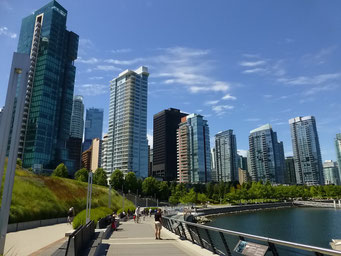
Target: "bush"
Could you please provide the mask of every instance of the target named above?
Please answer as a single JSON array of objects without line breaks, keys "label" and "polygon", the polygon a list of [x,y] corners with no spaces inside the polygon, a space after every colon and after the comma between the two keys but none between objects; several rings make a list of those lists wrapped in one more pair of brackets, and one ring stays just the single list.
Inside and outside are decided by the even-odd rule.
[{"label": "bush", "polygon": [[[100,207],[92,209],[91,208],[90,216],[90,220],[94,220],[96,226],[98,220],[112,214],[112,209],[105,207]],[[73,221],[73,228],[75,229],[79,227],[81,225],[85,225],[86,217],[86,210],[84,210],[82,211],[76,215]]]},{"label": "bush", "polygon": [[68,171],[66,166],[62,163],[60,164],[59,164],[53,172],[52,175],[53,176],[61,177],[66,178],[68,177]]},{"label": "bush", "polygon": [[79,170],[75,173],[75,175],[74,176],[76,180],[83,182],[88,182],[88,170],[84,168],[83,168]]},{"label": "bush", "polygon": [[[133,213],[135,212],[136,208],[133,206],[126,206],[128,207],[124,207],[124,210],[127,214],[128,212],[128,210]],[[118,215],[123,212],[123,209],[121,208],[117,211],[117,215]]]}]

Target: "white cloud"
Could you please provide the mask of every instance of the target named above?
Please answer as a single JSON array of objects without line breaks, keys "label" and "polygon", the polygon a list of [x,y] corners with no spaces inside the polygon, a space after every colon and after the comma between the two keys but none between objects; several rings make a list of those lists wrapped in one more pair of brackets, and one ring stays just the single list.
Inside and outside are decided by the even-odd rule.
[{"label": "white cloud", "polygon": [[98,84],[81,84],[83,85],[76,86],[77,92],[79,94],[83,96],[95,96],[105,94],[109,92],[109,87],[108,85]]},{"label": "white cloud", "polygon": [[301,76],[294,78],[280,78],[276,81],[286,84],[291,85],[318,85],[324,83],[328,81],[337,79],[341,77],[341,73],[329,73],[327,74],[322,74],[314,76],[309,77],[307,76]]},{"label": "white cloud", "polygon": [[79,40],[79,46],[81,47],[88,48],[92,48],[94,46],[93,42],[89,39],[82,38],[80,39]]},{"label": "white cloud", "polygon": [[103,61],[106,63],[118,65],[130,65],[138,63],[141,63],[146,60],[142,58],[134,58],[136,59],[128,60],[123,60],[111,59],[107,59]]},{"label": "white cloud", "polygon": [[227,94],[221,98],[223,99],[221,100],[236,100],[237,98],[236,97],[229,94]]},{"label": "white cloud", "polygon": [[248,119],[244,119],[244,121],[251,122],[257,122],[261,120],[262,119],[256,118],[246,118]]},{"label": "white cloud", "polygon": [[262,68],[256,68],[252,69],[248,69],[243,71],[242,73],[246,74],[259,73],[263,73],[267,71],[266,69]]},{"label": "white cloud", "polygon": [[309,89],[302,94],[309,96],[310,95],[311,95],[321,92],[325,91],[329,91],[337,89],[339,86],[332,84],[330,85],[323,86],[319,87],[316,87]]},{"label": "white cloud", "polygon": [[95,77],[91,77],[88,79],[93,80],[101,80],[105,77],[99,76],[93,76]]},{"label": "white cloud", "polygon": [[226,113],[226,110],[230,110],[234,109],[234,106],[228,105],[215,105],[217,106],[212,106],[212,110],[218,115],[222,115],[222,114]]},{"label": "white cloud", "polygon": [[115,49],[111,50],[111,52],[116,54],[121,53],[127,53],[132,51],[132,49],[128,48],[124,48],[120,49]]},{"label": "white cloud", "polygon": [[264,60],[259,60],[255,61],[243,61],[239,63],[240,66],[247,67],[252,67],[261,66],[266,64],[266,61]]},{"label": "white cloud", "polygon": [[274,96],[270,95],[266,94],[268,95],[263,95],[264,98],[272,98]]},{"label": "white cloud", "polygon": [[247,154],[248,150],[238,149],[237,152],[237,154],[243,156],[243,157],[247,157]]},{"label": "white cloud", "polygon": [[89,64],[95,64],[99,62],[99,59],[93,57],[88,59],[84,59],[81,57],[77,57],[79,58],[75,61],[78,63]]},{"label": "white cloud", "polygon": [[4,27],[0,27],[0,36],[3,35],[8,37],[12,39],[14,39],[18,36],[16,35],[18,34],[10,32],[6,26],[2,26]]},{"label": "white cloud", "polygon": [[107,71],[121,71],[121,69],[117,67],[110,65],[97,65],[96,69],[95,67],[96,70]]},{"label": "white cloud", "polygon": [[153,148],[153,133],[147,133],[147,135],[148,145],[151,147],[149,148]]},{"label": "white cloud", "polygon": [[218,101],[220,100],[214,100],[210,101],[206,101],[205,104],[206,105],[214,105],[220,102]]}]

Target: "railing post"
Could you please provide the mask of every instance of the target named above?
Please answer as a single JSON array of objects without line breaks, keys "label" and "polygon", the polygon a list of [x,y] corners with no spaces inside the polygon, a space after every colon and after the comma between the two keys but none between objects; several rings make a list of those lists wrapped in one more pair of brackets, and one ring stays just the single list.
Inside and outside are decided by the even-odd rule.
[{"label": "railing post", "polygon": [[224,246],[227,254],[228,256],[232,256],[231,252],[226,241],[223,233],[219,232],[219,234],[223,243]]},{"label": "railing post", "polygon": [[193,243],[195,243],[193,235],[191,229],[192,227],[186,224],[187,229],[190,235],[192,242]]},{"label": "railing post", "polygon": [[181,227],[183,234],[183,235],[187,241],[187,236],[183,225],[181,221],[180,223]]},{"label": "railing post", "polygon": [[195,227],[197,234],[198,238],[199,238],[200,245],[203,249],[204,247],[203,242],[199,232],[199,230],[197,226],[195,226]]},{"label": "railing post", "polygon": [[213,253],[216,253],[216,251],[214,247],[213,241],[210,235],[208,230],[206,228],[205,230],[208,237],[208,239],[210,243],[211,248]]},{"label": "railing post", "polygon": [[239,239],[242,241],[245,241],[244,237],[240,236],[239,235]]},{"label": "railing post", "polygon": [[279,256],[279,255],[275,246],[276,245],[270,242],[268,242],[270,249],[271,250],[273,255],[275,256]]}]

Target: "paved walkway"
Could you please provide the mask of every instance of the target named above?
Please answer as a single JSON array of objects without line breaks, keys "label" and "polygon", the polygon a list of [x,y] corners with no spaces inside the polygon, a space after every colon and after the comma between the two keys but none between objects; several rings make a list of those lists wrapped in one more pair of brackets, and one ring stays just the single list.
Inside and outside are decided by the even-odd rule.
[{"label": "paved walkway", "polygon": [[172,255],[170,256],[191,255],[195,256],[206,255],[212,256],[212,253],[195,245],[188,241],[183,241],[173,234],[164,228],[162,228],[161,235],[162,240],[155,240],[154,225],[153,218],[146,218],[146,220],[137,224],[132,221],[125,222],[121,222],[118,231],[114,232],[109,239],[102,241],[102,251],[100,255],[111,255],[115,256],[122,255],[146,255],[151,256],[155,255],[159,256]]},{"label": "paved walkway", "polygon": [[37,255],[49,255],[51,254],[46,254],[47,250],[53,252],[61,244],[66,240],[65,233],[71,230],[72,226],[66,223],[62,223],[64,224],[59,224],[20,231],[8,233],[6,236],[5,251],[4,255],[8,256],[12,256]]}]

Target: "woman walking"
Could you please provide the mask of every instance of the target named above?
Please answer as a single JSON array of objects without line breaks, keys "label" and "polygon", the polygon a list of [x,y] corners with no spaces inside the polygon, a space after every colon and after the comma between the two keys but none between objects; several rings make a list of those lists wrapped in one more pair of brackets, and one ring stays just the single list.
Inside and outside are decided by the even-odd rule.
[{"label": "woman walking", "polygon": [[162,240],[162,238],[160,236],[161,231],[162,227],[161,220],[162,222],[162,218],[161,209],[158,209],[157,213],[155,215],[155,239],[158,240],[156,239]]}]

